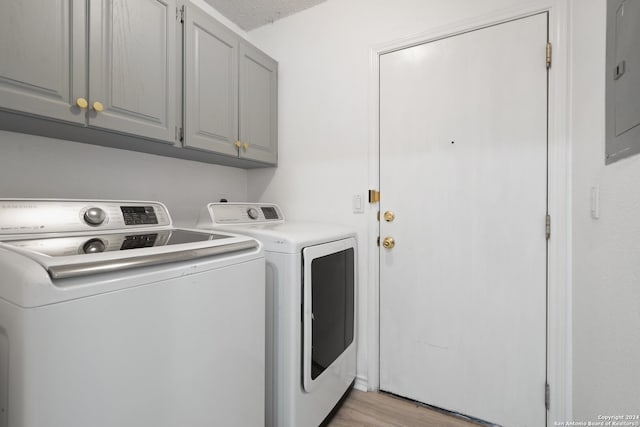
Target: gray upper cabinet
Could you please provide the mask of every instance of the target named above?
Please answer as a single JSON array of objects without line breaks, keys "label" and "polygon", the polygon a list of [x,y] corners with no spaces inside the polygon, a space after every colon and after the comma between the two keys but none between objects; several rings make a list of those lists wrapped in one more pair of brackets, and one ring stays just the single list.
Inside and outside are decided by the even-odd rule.
[{"label": "gray upper cabinet", "polygon": [[160,140],[173,142],[175,138],[176,116],[175,64],[176,58],[175,38],[176,24],[176,0],[91,0],[89,7],[89,96],[89,125]]},{"label": "gray upper cabinet", "polygon": [[243,40],[227,28],[196,8],[190,7],[185,11],[184,28],[185,33],[184,106],[184,146],[232,156],[241,159],[271,165],[277,164],[277,62]]},{"label": "gray upper cabinet", "polygon": [[277,164],[277,62],[249,44],[242,42],[240,46],[240,88],[239,123],[240,157],[272,164]]},{"label": "gray upper cabinet", "polygon": [[184,146],[206,150],[228,155],[237,155],[237,148],[235,144],[238,138],[238,55],[239,37],[195,7],[188,7],[184,13],[184,53],[185,59],[184,80]]},{"label": "gray upper cabinet", "polygon": [[185,0],[0,0],[0,129],[21,132],[212,163],[248,168],[277,165],[277,62],[245,41],[211,16]]},{"label": "gray upper cabinet", "polygon": [[175,68],[176,54],[175,50],[176,0],[40,0],[0,2],[0,88],[2,108],[75,123],[108,129],[156,140],[175,141],[176,113]]},{"label": "gray upper cabinet", "polygon": [[76,99],[86,97],[86,2],[82,0],[45,0],[11,1],[2,0],[0,4],[0,107],[25,113],[49,117],[56,119],[79,123],[85,122],[84,110],[76,105]]}]

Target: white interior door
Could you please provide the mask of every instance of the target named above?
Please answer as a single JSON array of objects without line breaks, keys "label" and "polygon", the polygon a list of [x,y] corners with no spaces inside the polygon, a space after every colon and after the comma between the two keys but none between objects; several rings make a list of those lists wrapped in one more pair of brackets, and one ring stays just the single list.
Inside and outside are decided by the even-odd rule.
[{"label": "white interior door", "polygon": [[[436,406],[509,427],[545,425],[544,389],[546,374],[546,248],[545,225],[547,202],[547,77],[545,54],[547,38],[547,13],[542,13],[382,55],[380,61],[380,142],[381,240],[391,236],[396,242],[392,249],[380,247],[380,373],[381,389]],[[392,211],[396,219],[388,222],[383,218],[385,211]]]}]

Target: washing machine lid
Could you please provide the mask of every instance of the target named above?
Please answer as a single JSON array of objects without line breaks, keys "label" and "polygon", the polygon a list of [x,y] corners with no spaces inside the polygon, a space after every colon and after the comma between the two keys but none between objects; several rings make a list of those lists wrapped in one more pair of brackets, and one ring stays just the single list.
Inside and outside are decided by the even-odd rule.
[{"label": "washing machine lid", "polygon": [[125,233],[88,234],[32,239],[4,241],[0,245],[32,259],[42,266],[54,280],[120,271],[136,267],[144,267],[164,265],[168,263],[197,260],[202,258],[225,255],[240,251],[257,249],[259,245],[253,238],[225,233],[205,233],[201,231],[182,229],[142,230]]},{"label": "washing machine lid", "polygon": [[170,246],[231,238],[231,235],[180,229],[148,229],[146,230],[131,231],[124,233],[84,234],[52,237],[32,238],[5,241],[6,245],[54,258],[75,255],[93,255],[98,253],[165,246]]},{"label": "washing machine lid", "polygon": [[30,258],[45,268],[52,279],[59,279],[111,272],[135,267],[152,266],[173,262],[186,261],[259,247],[255,240],[245,236],[174,228],[166,206],[158,202],[42,199],[0,199],[0,245]]}]

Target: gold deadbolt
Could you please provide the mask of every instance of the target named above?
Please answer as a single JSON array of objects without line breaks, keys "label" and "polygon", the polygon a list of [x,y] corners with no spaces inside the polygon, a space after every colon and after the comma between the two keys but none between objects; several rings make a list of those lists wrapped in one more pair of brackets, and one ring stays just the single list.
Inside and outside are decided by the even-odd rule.
[{"label": "gold deadbolt", "polygon": [[84,109],[88,107],[88,103],[86,99],[81,97],[80,97],[76,99],[76,104],[79,108]]},{"label": "gold deadbolt", "polygon": [[387,211],[384,213],[384,217],[385,221],[390,222],[392,222],[395,218],[395,214],[391,211]]},{"label": "gold deadbolt", "polygon": [[247,143],[243,143],[242,146],[243,149],[246,150],[249,148],[249,144]]},{"label": "gold deadbolt", "polygon": [[383,247],[387,249],[391,249],[394,248],[395,244],[395,240],[391,237],[385,237],[383,240]]},{"label": "gold deadbolt", "polygon": [[234,143],[235,147],[240,148],[241,148],[242,144],[241,141],[238,140]]},{"label": "gold deadbolt", "polygon": [[102,112],[104,109],[104,107],[102,103],[98,101],[94,101],[92,105],[93,109],[97,112]]}]

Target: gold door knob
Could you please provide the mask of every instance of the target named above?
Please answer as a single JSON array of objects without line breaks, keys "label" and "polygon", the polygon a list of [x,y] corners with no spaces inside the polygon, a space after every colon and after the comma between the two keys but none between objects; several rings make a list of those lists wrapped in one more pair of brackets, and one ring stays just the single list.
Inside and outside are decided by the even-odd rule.
[{"label": "gold door knob", "polygon": [[243,149],[246,150],[249,148],[249,144],[247,143],[243,143],[242,146]]},{"label": "gold door knob", "polygon": [[383,247],[387,249],[391,249],[394,248],[395,244],[395,240],[391,237],[385,237],[383,240]]},{"label": "gold door knob", "polygon": [[84,109],[88,107],[88,103],[86,99],[81,97],[80,97],[76,99],[76,104],[80,109]]},{"label": "gold door knob", "polygon": [[104,109],[104,108],[103,104],[97,101],[94,101],[92,105],[93,109],[98,112],[102,112]]},{"label": "gold door knob", "polygon": [[384,213],[384,217],[385,221],[390,222],[392,222],[395,218],[395,214],[391,211],[387,211]]},{"label": "gold door knob", "polygon": [[237,140],[234,144],[236,148],[240,148],[242,145],[241,141]]}]

